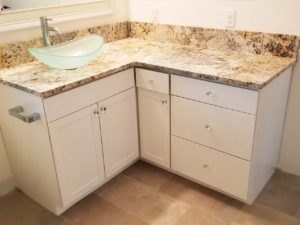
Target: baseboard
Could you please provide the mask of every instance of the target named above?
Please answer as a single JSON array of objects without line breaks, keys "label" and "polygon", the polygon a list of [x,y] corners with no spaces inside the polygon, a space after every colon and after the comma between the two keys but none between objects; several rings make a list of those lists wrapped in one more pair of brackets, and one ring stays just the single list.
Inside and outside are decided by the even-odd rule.
[{"label": "baseboard", "polygon": [[300,176],[300,172],[299,168],[296,168],[292,166],[280,164],[277,167],[277,169],[283,172],[298,176]]},{"label": "baseboard", "polygon": [[14,189],[15,189],[15,184],[12,178],[10,179],[8,179],[0,183],[0,196],[4,196],[5,195]]}]

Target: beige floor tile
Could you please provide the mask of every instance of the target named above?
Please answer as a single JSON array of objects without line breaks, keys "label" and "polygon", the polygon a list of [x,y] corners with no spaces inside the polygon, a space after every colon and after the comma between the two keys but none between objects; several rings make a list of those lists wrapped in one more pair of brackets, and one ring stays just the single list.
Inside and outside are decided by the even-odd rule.
[{"label": "beige floor tile", "polygon": [[254,203],[253,205],[249,206],[245,206],[242,211],[238,214],[230,225],[300,225],[300,221],[296,218],[280,212],[279,211],[260,204]]},{"label": "beige floor tile", "polygon": [[109,189],[115,185],[117,185],[117,183],[121,181],[124,177],[122,174],[121,174],[117,175],[117,176],[113,178],[109,181],[103,185],[95,191],[95,194],[99,195],[104,192],[104,191]]},{"label": "beige floor tile", "polygon": [[300,192],[286,187],[276,183],[270,182],[264,189],[258,197],[256,201],[257,202],[264,205],[268,206],[271,208],[276,209],[284,213],[294,216],[296,215],[298,210],[300,207]]},{"label": "beige floor tile", "polygon": [[280,171],[276,171],[276,172],[271,179],[271,182],[277,183],[288,188],[298,191],[300,191],[300,176],[291,175],[286,173],[284,173]]},{"label": "beige floor tile", "polygon": [[163,194],[156,191],[154,191],[143,197],[138,201],[136,202],[135,209],[131,212],[138,217],[152,225],[172,225],[176,223],[186,212],[190,207],[189,205],[185,203]]},{"label": "beige floor tile", "polygon": [[66,220],[75,225],[97,225],[101,224],[114,225],[118,225],[127,217],[127,213],[121,209],[102,199],[95,194],[91,194],[82,200],[67,211],[62,215]]},{"label": "beige floor tile", "polygon": [[209,214],[204,213],[194,208],[190,208],[186,213],[175,225],[225,225],[229,223],[224,221],[223,221],[217,217],[215,217]]},{"label": "beige floor tile", "polygon": [[277,225],[300,225],[300,218],[298,218],[282,213],[277,213],[277,216],[275,218],[275,222],[273,222]]},{"label": "beige floor tile", "polygon": [[159,190],[160,191],[175,198],[185,202],[207,214],[217,217],[225,221],[230,222],[237,214],[240,211],[244,204],[238,201],[226,196],[211,190],[200,185],[179,177],[175,177],[163,185]]},{"label": "beige floor tile", "polygon": [[0,199],[0,224],[3,225],[3,224],[8,225],[13,225],[20,224],[27,221],[31,218],[44,211],[46,210],[42,208],[42,207],[31,200],[22,193],[21,192],[16,190],[10,193],[4,197]]},{"label": "beige floor tile", "polygon": [[297,213],[296,217],[300,219],[300,207]]},{"label": "beige floor tile", "polygon": [[232,223],[229,225],[268,225],[272,224],[275,219],[276,215],[275,210],[268,208],[270,207],[263,206],[259,204],[253,204],[250,206],[245,206],[234,219]]},{"label": "beige floor tile", "polygon": [[154,189],[142,183],[130,178],[126,177],[125,177],[113,185],[108,189],[98,195],[100,196],[104,199],[123,209],[125,209],[133,212],[141,198],[149,193],[154,190]]},{"label": "beige floor tile", "polygon": [[166,181],[170,180],[173,175],[173,174],[169,173],[169,172],[154,166],[142,161],[139,161],[133,165],[123,172],[123,174],[139,181],[156,189],[160,188]]},{"label": "beige floor tile", "polygon": [[45,210],[45,211],[42,212],[31,216],[31,217],[19,224],[22,225],[73,225],[61,217],[56,216],[53,214]]},{"label": "beige floor tile", "polygon": [[132,215],[128,215],[125,219],[125,220],[120,223],[119,225],[149,225],[149,224],[136,217]]},{"label": "beige floor tile", "polygon": [[124,178],[119,182],[115,185],[100,194],[101,197],[124,210],[150,224],[160,225],[173,225],[186,211],[189,207],[189,205],[173,198],[158,192],[154,189],[149,186],[130,178]]}]

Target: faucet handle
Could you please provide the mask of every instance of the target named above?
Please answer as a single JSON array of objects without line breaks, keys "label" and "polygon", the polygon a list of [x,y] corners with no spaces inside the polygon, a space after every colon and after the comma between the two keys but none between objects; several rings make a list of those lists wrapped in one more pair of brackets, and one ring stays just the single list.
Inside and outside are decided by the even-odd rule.
[{"label": "faucet handle", "polygon": [[41,24],[42,23],[47,23],[48,21],[52,21],[52,19],[50,18],[48,18],[44,16],[40,17]]}]

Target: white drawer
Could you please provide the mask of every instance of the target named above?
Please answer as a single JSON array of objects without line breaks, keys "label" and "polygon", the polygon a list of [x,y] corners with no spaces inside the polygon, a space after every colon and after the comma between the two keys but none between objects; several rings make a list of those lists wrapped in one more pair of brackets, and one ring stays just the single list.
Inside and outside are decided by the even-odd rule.
[{"label": "white drawer", "polygon": [[169,94],[169,74],[162,73],[148,70],[136,68],[136,77],[137,87],[142,88],[149,90],[166,94]]},{"label": "white drawer", "polygon": [[256,114],[257,105],[258,99],[258,92],[250,90],[224,85],[195,79],[172,75],[171,78],[171,94],[207,103],[235,110],[252,114]]},{"label": "white drawer", "polygon": [[235,196],[244,200],[247,200],[248,186],[250,170],[250,162],[231,156],[185,140],[183,139],[172,136],[172,147],[171,151],[172,169],[180,173],[198,181]]},{"label": "white drawer", "polygon": [[134,81],[134,73],[133,69],[129,69],[96,81],[60,94],[46,99],[44,100],[44,104],[47,118],[48,122],[50,122],[69,114],[86,107],[96,103],[101,100],[108,98],[112,96],[135,86]]},{"label": "white drawer", "polygon": [[224,152],[244,159],[251,160],[252,150],[252,144],[254,135],[255,121],[255,116],[250,114],[235,111],[195,101],[174,96],[171,96],[171,109],[172,121],[171,119],[172,134],[198,143]]}]

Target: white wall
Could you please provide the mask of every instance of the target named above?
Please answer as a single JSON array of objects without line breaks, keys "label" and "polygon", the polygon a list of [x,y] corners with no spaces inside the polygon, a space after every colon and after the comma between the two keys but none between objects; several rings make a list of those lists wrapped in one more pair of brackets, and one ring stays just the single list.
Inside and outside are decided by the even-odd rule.
[{"label": "white wall", "polygon": [[[108,2],[110,10],[112,8],[113,13],[109,15],[82,19],[74,20],[66,22],[61,22],[57,23],[57,20],[49,23],[56,26],[63,32],[68,32],[80,29],[107,24],[111,24],[111,23],[128,21],[129,17],[128,12],[128,0],[107,0],[104,2]],[[39,37],[41,37],[41,32],[38,24],[36,27],[17,30],[9,32],[0,32],[0,44],[9,43],[20,41],[24,41]],[[43,10],[43,15],[47,15],[47,10]],[[39,18],[39,13],[37,13],[36,18]],[[98,10],[98,8],[94,8],[90,10]],[[22,12],[21,14],[17,17],[22,17]],[[28,16],[27,14],[23,16]],[[1,14],[0,17],[1,20]]]},{"label": "white wall", "polygon": [[[156,22],[168,24],[197,26],[201,27],[218,28],[225,29],[224,16],[224,11],[228,9],[236,9],[236,25],[235,29],[243,30],[300,35],[300,0],[129,0],[129,15],[131,21],[152,22]],[[287,115],[280,160],[279,161],[279,166],[282,170],[299,175],[300,175],[300,106],[299,102],[300,96],[300,59],[294,69],[289,101]]]},{"label": "white wall", "polygon": [[[72,0],[72,2],[71,2],[68,0],[42,0],[44,1],[36,0],[29,0],[25,1],[15,0],[4,0],[3,3],[4,4],[8,6],[14,10],[37,8],[38,7],[56,6],[63,5],[80,3],[91,2],[91,0]],[[96,0],[95,0],[93,1],[98,1]]]},{"label": "white wall", "polygon": [[130,4],[130,19],[133,21],[154,22],[155,18],[155,14],[159,14],[158,22],[160,23],[196,26],[214,28],[224,28],[224,11],[228,9],[236,9],[236,29],[243,30],[268,32],[294,34],[300,35],[300,15],[299,11],[300,7],[300,0],[129,0]]}]

